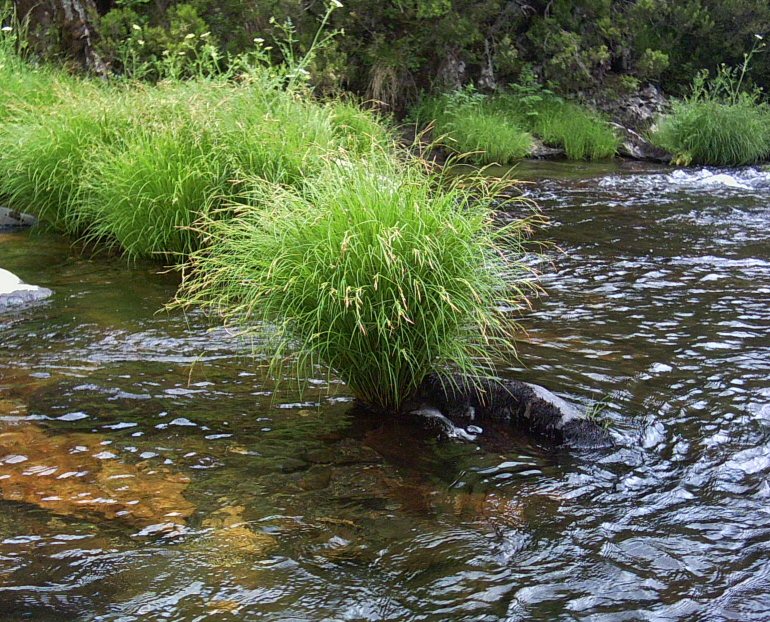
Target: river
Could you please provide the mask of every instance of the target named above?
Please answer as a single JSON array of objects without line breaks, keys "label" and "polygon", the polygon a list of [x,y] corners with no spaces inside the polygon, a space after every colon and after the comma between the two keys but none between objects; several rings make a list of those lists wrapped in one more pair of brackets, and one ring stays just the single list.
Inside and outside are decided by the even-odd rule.
[{"label": "river", "polygon": [[345,388],[321,370],[302,396],[287,378],[276,391],[248,344],[197,316],[159,311],[174,293],[176,277],[150,265],[84,255],[61,238],[38,231],[0,233],[0,266],[56,292],[47,303],[0,317],[0,567],[0,619],[48,621],[359,620],[493,621],[546,620],[770,620],[770,173],[758,169],[681,171],[629,164],[525,163],[514,172],[550,221],[536,236],[555,244],[536,263],[545,293],[523,318],[518,361],[509,361],[505,374],[543,385],[575,403],[598,410],[619,443],[612,451],[563,453],[514,435],[505,445],[442,439],[407,422],[381,420],[355,413]]}]

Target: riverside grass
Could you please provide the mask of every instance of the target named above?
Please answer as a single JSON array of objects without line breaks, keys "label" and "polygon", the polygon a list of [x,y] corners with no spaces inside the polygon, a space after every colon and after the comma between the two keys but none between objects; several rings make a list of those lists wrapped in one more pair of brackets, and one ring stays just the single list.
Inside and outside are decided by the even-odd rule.
[{"label": "riverside grass", "polygon": [[539,138],[547,145],[564,149],[567,158],[573,160],[596,160],[609,158],[615,155],[620,142],[610,125],[597,114],[581,106],[547,93],[524,96],[508,93],[491,96],[461,92],[428,99],[422,102],[413,114],[421,125],[432,124],[440,142],[453,151],[464,154],[468,160],[481,164],[495,163],[506,164],[527,156],[531,152],[533,135]]},{"label": "riverside grass", "polygon": [[429,372],[452,367],[475,377],[490,373],[499,357],[511,357],[515,328],[513,313],[521,306],[532,283],[520,260],[522,237],[530,223],[525,219],[504,227],[491,223],[489,204],[497,194],[479,182],[465,190],[457,179],[429,177],[414,163],[388,156],[332,163],[304,191],[255,179],[243,203],[232,207],[233,217],[221,218],[215,213],[204,214],[196,225],[206,244],[190,255],[175,305],[205,308],[237,326],[274,326],[268,348],[277,377],[291,349],[301,377],[316,365],[324,365],[343,379],[358,398],[382,411],[398,411]]},{"label": "riverside grass", "polygon": [[195,248],[198,240],[189,227],[202,211],[214,208],[225,198],[237,196],[247,177],[257,177],[277,183],[300,186],[319,172],[330,153],[342,158],[363,157],[378,145],[390,149],[393,144],[391,130],[354,104],[338,102],[316,103],[297,90],[283,90],[279,80],[266,71],[254,71],[237,86],[225,81],[199,80],[148,86],[99,86],[86,82],[81,96],[75,88],[66,99],[42,109],[35,108],[19,113],[12,123],[0,124],[0,174],[6,180],[1,191],[11,207],[33,213],[57,229],[99,247],[111,248],[133,260],[154,257],[169,260]]},{"label": "riverside grass", "polygon": [[390,129],[350,102],[316,103],[303,88],[289,85],[265,69],[243,77],[238,84],[217,80],[195,80],[151,86],[77,83],[65,97],[20,109],[10,121],[0,122],[0,190],[10,206],[34,212],[45,222],[98,248],[111,248],[131,259],[151,258],[182,263],[183,281],[175,304],[187,307],[201,305],[228,323],[260,331],[277,375],[288,359],[302,370],[319,363],[347,382],[354,395],[381,412],[399,411],[428,372],[451,369],[475,376],[493,373],[495,361],[513,353],[514,315],[532,282],[519,259],[526,220],[500,228],[489,219],[493,191],[479,181],[448,179],[428,173],[424,165],[397,152]]},{"label": "riverside grass", "polygon": [[720,166],[735,166],[755,163],[770,157],[770,108],[752,103],[728,104],[716,101],[685,101],[675,103],[670,114],[661,119],[652,139],[655,144],[674,154],[674,162],[681,165],[698,164]]}]

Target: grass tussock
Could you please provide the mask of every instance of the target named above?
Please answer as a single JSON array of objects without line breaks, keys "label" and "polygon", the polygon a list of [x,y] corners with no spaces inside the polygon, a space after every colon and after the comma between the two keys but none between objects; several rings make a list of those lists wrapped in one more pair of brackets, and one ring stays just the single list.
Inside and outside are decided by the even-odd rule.
[{"label": "grass tussock", "polygon": [[654,143],[674,154],[674,161],[679,164],[698,164],[722,166],[734,166],[754,163],[766,159],[770,154],[770,109],[752,102],[725,103],[718,101],[682,101],[675,103],[671,113],[660,120],[652,138]]},{"label": "grass tussock", "polygon": [[532,136],[521,128],[517,120],[507,116],[491,107],[483,96],[471,95],[461,92],[457,94],[428,98],[421,103],[413,114],[420,125],[433,127],[434,134],[443,146],[471,161],[480,164],[509,164],[528,155],[532,147]]},{"label": "grass tussock", "polygon": [[522,304],[531,281],[519,258],[526,220],[503,227],[492,224],[490,213],[493,191],[477,180],[458,181],[435,176],[396,150],[391,130],[354,103],[317,103],[301,85],[287,82],[283,73],[255,67],[238,81],[200,79],[149,86],[126,84],[118,86],[87,81],[35,105],[33,98],[0,123],[0,189],[8,206],[32,213],[57,229],[99,247],[109,247],[131,259],[154,258],[184,262],[184,279],[177,299],[180,306],[202,305],[226,321],[267,334],[276,373],[287,360],[295,361],[302,370],[320,363],[343,379],[358,398],[383,411],[399,410],[428,372],[450,368],[475,375],[491,372],[498,357],[512,354],[515,325],[510,313]]},{"label": "grass tussock", "polygon": [[436,136],[443,136],[443,143],[455,152],[467,154],[470,160],[483,164],[495,162],[505,164],[529,155],[532,148],[532,134],[546,145],[563,149],[567,158],[573,160],[595,160],[609,158],[615,154],[620,142],[613,129],[601,116],[578,104],[566,101],[542,89],[527,88],[491,97],[464,91],[424,100],[413,115],[421,125],[433,124]]},{"label": "grass tussock", "polygon": [[489,372],[498,356],[511,354],[514,330],[511,309],[519,307],[530,282],[518,259],[525,220],[502,228],[490,222],[489,195],[464,190],[455,182],[428,178],[416,167],[387,157],[379,162],[360,160],[332,165],[303,191],[256,180],[247,204],[238,206],[233,218],[219,218],[216,213],[204,214],[197,224],[206,241],[203,248],[191,254],[178,300],[183,305],[201,305],[240,325],[246,321],[277,327],[270,347],[274,364],[280,366],[293,348],[302,370],[322,363],[344,380],[359,399],[386,410],[398,410],[428,372],[449,364],[471,374]]}]

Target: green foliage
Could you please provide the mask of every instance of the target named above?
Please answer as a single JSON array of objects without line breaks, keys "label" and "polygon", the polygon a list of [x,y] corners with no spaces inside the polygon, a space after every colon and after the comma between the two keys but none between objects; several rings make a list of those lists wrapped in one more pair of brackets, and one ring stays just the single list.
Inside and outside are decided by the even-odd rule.
[{"label": "green foliage", "polygon": [[540,88],[531,77],[519,85],[511,85],[509,92],[491,97],[466,90],[435,98],[426,98],[412,114],[420,125],[434,124],[435,132],[448,147],[481,163],[507,163],[527,155],[531,149],[531,133],[540,138],[547,145],[563,148],[568,158],[576,160],[593,160],[613,157],[620,142],[609,124],[598,115],[583,107],[555,96],[550,90]]},{"label": "green foliage", "polygon": [[234,218],[221,218],[216,214],[204,215],[197,225],[207,244],[191,255],[178,299],[179,304],[205,307],[239,326],[274,326],[273,339],[264,346],[273,354],[273,365],[280,369],[293,349],[301,370],[322,364],[340,376],[360,400],[384,410],[398,410],[428,372],[450,364],[472,374],[488,372],[498,354],[512,351],[513,322],[507,309],[519,308],[529,283],[525,269],[519,262],[523,222],[501,228],[490,221],[490,194],[463,190],[455,180],[427,178],[418,166],[383,155],[379,158],[334,163],[301,191],[254,179],[247,204],[235,208]]},{"label": "green foliage", "polygon": [[482,164],[494,163],[507,164],[527,156],[532,148],[532,137],[524,131],[511,119],[499,113],[481,108],[468,108],[455,115],[447,126],[451,147],[461,154],[468,154],[470,158]]},{"label": "green foliage", "polygon": [[0,126],[0,177],[4,178],[3,191],[10,206],[36,215],[49,224],[71,235],[81,234],[85,227],[81,206],[84,199],[84,181],[93,161],[95,152],[101,145],[118,142],[126,126],[126,113],[120,114],[120,103],[113,105],[110,114],[105,114],[103,105],[111,95],[107,92],[86,88],[80,93],[81,99],[63,101],[42,115],[37,109],[18,117],[15,124]]},{"label": "green foliage", "polygon": [[749,103],[726,104],[718,101],[684,101],[675,103],[672,112],[659,121],[658,128],[652,138],[656,144],[674,154],[674,161],[679,164],[699,164],[728,166],[750,164],[766,158],[770,153],[770,114],[766,106],[759,106]]},{"label": "green foliage", "polygon": [[88,216],[89,226],[86,238],[117,249],[130,259],[158,257],[162,258],[183,257],[197,247],[197,235],[189,229],[194,220],[214,206],[227,190],[228,171],[208,132],[200,126],[181,122],[158,129],[135,128],[120,149],[102,150],[90,173],[91,182],[84,209]]},{"label": "green foliage", "polygon": [[438,97],[425,98],[415,110],[412,115],[420,125],[433,127],[435,137],[447,148],[462,155],[467,160],[481,164],[496,163],[507,164],[527,156],[532,148],[532,137],[522,129],[516,119],[502,114],[489,105],[487,97],[469,88]]},{"label": "green foliage", "polygon": [[761,101],[762,93],[756,87],[745,89],[745,80],[753,55],[764,43],[758,38],[751,51],[745,54],[743,64],[739,67],[719,66],[715,75],[709,78],[708,72],[700,72],[693,81],[689,98],[674,103],[671,113],[660,120],[653,139],[658,145],[673,153],[675,162],[682,164],[738,165],[754,163],[770,156],[770,107]]}]

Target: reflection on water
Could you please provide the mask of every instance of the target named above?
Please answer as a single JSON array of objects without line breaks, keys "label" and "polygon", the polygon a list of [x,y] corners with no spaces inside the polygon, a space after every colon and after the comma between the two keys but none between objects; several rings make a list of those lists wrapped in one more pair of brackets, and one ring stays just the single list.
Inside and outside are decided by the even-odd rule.
[{"label": "reflection on water", "polygon": [[512,447],[480,447],[464,441],[441,442],[405,421],[382,421],[353,411],[346,390],[321,372],[304,396],[293,394],[288,379],[280,393],[265,379],[260,361],[248,357],[252,347],[220,330],[209,331],[200,318],[156,313],[175,290],[175,277],[143,264],[128,271],[121,262],[77,256],[62,240],[37,234],[0,234],[0,265],[57,293],[47,304],[0,319],[0,515],[0,610],[2,619],[131,621],[136,620],[766,620],[770,615],[770,479],[770,342],[769,175],[758,170],[674,172],[645,167],[537,165],[516,172],[534,181],[527,189],[552,220],[542,233],[563,249],[541,265],[547,296],[537,301],[519,350],[523,366],[512,361],[509,373],[586,404],[611,396],[605,412],[622,443],[613,452],[560,455],[517,438]]}]

